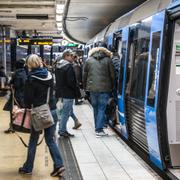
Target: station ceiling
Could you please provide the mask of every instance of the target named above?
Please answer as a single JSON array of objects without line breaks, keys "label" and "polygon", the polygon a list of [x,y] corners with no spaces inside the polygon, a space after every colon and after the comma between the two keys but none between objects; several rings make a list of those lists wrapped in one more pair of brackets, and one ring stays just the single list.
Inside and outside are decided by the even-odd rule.
[{"label": "station ceiling", "polygon": [[26,30],[27,32],[32,33],[36,30],[36,32],[40,35],[60,36],[61,32],[57,30],[56,21],[56,3],[67,3],[64,10],[63,21],[63,27],[65,34],[73,40],[85,43],[97,33],[114,20],[123,14],[127,12],[145,1],[146,0],[65,0],[4,0],[0,0],[0,25],[5,25],[10,26],[12,30],[19,31]]},{"label": "station ceiling", "polygon": [[67,2],[67,10],[66,8],[67,14],[66,13],[65,16],[64,27],[67,35],[73,39],[82,42],[86,42],[90,39],[96,34],[103,29],[117,18],[136,7],[137,6],[146,1],[147,0],[68,0],[69,4]]}]

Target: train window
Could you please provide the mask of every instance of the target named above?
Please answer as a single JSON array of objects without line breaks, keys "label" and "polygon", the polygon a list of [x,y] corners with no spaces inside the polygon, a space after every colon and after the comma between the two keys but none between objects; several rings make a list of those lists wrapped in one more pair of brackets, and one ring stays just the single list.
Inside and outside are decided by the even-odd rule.
[{"label": "train window", "polygon": [[130,30],[130,39],[129,43],[130,47],[129,52],[129,60],[127,68],[126,88],[126,93],[127,95],[137,99],[143,101],[145,100],[146,80],[147,72],[148,56],[149,52],[150,34],[151,23],[150,21],[148,22],[143,22],[131,27]]},{"label": "train window", "polygon": [[157,69],[157,63],[159,54],[160,40],[161,32],[159,31],[154,33],[153,34],[152,38],[152,43],[151,58],[150,67],[149,84],[148,93],[147,104],[151,106],[154,106],[155,98],[156,83]]},{"label": "train window", "polygon": [[[119,91],[119,94],[122,95],[122,88],[123,84],[124,72],[125,61],[126,51],[126,43],[128,42],[125,41],[124,40],[120,46],[120,48],[118,48],[118,52],[122,52],[119,54],[121,54],[120,57],[121,60],[120,63],[119,78],[119,89],[118,87]],[[121,47],[121,51],[120,50]]]}]

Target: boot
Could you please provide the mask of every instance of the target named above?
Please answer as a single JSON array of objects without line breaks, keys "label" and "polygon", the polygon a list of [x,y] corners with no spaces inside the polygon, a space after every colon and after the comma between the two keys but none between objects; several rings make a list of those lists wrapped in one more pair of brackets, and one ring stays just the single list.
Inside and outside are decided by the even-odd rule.
[{"label": "boot", "polygon": [[82,124],[78,121],[76,121],[74,126],[73,129],[78,129]]}]

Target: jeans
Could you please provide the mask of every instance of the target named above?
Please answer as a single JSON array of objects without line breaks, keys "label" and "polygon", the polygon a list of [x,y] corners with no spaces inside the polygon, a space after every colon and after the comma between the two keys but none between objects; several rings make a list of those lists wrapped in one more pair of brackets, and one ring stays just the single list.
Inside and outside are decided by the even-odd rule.
[{"label": "jeans", "polygon": [[61,115],[60,125],[59,128],[59,132],[60,134],[65,132],[67,131],[67,127],[66,127],[68,119],[70,118],[68,117],[73,117],[71,118],[75,121],[74,122],[78,121],[78,120],[73,111],[73,103],[74,99],[69,99],[63,98],[63,107]]},{"label": "jeans", "polygon": [[[61,156],[57,145],[55,141],[54,135],[56,126],[55,127],[55,123],[54,125],[48,128],[44,129],[44,133],[45,141],[49,149],[51,157],[54,163],[54,169],[59,167],[63,166],[63,161]],[[38,132],[40,131],[35,131],[33,127],[32,126],[30,137],[28,150],[27,159],[23,166],[23,169],[28,172],[32,172],[33,168],[36,151],[38,141],[40,133]]]},{"label": "jeans", "polygon": [[110,93],[104,93],[90,92],[91,103],[93,108],[94,117],[95,129],[96,132],[99,132],[103,131],[103,128],[106,121],[105,118],[105,112],[106,106],[110,96]]}]

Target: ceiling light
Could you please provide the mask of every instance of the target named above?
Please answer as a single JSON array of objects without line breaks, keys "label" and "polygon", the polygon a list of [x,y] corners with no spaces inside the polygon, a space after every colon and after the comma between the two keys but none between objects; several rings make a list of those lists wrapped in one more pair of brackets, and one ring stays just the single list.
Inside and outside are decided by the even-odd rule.
[{"label": "ceiling light", "polygon": [[57,15],[58,14],[62,14],[63,12],[63,10],[57,9],[56,10]]},{"label": "ceiling light", "polygon": [[60,31],[62,31],[62,27],[60,27],[56,28]]},{"label": "ceiling light", "polygon": [[62,15],[56,15],[56,21],[62,21]]},{"label": "ceiling light", "polygon": [[62,27],[62,23],[57,23],[57,27]]}]

